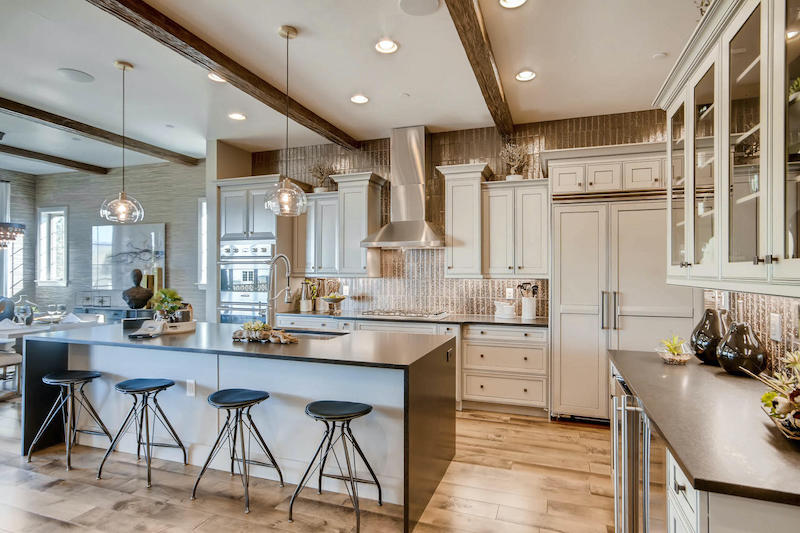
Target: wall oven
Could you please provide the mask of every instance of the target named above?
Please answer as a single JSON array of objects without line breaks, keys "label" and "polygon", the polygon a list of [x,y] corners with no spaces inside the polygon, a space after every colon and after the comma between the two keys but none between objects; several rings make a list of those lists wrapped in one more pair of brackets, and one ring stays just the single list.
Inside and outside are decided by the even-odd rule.
[{"label": "wall oven", "polygon": [[219,282],[218,309],[219,321],[223,323],[241,323],[252,320],[264,320],[269,284],[269,269],[268,262],[274,254],[274,241],[240,241],[221,244],[218,278]]},{"label": "wall oven", "polygon": [[611,368],[611,446],[614,499],[615,533],[667,533],[666,504],[666,449],[664,441],[644,411],[639,398],[634,395],[612,363]]}]

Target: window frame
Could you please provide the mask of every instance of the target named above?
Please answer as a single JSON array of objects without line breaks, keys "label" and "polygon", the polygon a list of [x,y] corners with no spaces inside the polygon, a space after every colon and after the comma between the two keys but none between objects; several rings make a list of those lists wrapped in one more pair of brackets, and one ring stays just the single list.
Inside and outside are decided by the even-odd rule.
[{"label": "window frame", "polygon": [[[37,286],[62,287],[68,286],[69,280],[69,213],[68,206],[53,206],[49,207],[37,207],[36,222],[37,233],[36,238],[36,258],[35,262],[36,274],[35,282]],[[43,236],[39,230],[43,214],[62,213],[65,221],[64,226],[64,263],[63,267],[64,275],[64,280],[45,280],[41,279],[41,268],[42,240]],[[49,233],[47,237],[49,243]]]}]

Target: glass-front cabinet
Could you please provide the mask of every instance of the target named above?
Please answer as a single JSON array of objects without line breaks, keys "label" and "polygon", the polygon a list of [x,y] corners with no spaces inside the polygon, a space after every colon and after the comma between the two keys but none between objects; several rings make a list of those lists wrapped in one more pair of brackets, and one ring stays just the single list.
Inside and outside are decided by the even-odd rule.
[{"label": "glass-front cabinet", "polygon": [[686,246],[685,195],[687,168],[685,152],[685,105],[683,101],[679,101],[668,113],[667,128],[667,159],[670,163],[668,168],[667,197],[668,206],[667,214],[670,237],[667,242],[668,250],[668,261],[667,276],[672,277],[686,277],[688,273],[688,266]]},{"label": "glass-front cabinet", "polygon": [[671,163],[668,189],[667,258],[668,281],[698,287],[755,292],[800,297],[800,0],[717,0],[711,4],[656,97],[655,104],[666,111],[666,150]]},{"label": "glass-front cabinet", "polygon": [[723,77],[720,97],[723,104],[722,129],[728,141],[722,144],[726,155],[721,161],[722,189],[725,197],[721,204],[721,259],[723,278],[763,280],[767,278],[768,232],[769,221],[767,217],[769,207],[767,157],[762,157],[761,143],[762,135],[762,118],[768,115],[766,88],[768,84],[768,62],[762,60],[762,51],[768,49],[767,28],[767,17],[763,15],[760,2],[750,2],[732,21],[722,38]]}]

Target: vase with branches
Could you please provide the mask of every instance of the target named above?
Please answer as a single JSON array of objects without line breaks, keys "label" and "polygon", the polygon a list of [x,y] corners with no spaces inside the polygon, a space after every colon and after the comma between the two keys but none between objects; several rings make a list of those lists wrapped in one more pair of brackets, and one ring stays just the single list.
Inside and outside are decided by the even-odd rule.
[{"label": "vase with branches", "polygon": [[509,167],[510,173],[506,176],[506,180],[512,181],[523,180],[522,174],[528,164],[528,155],[524,147],[513,143],[506,143],[499,153],[500,159]]},{"label": "vase with branches", "polygon": [[337,170],[335,166],[329,161],[322,160],[315,163],[309,167],[309,172],[315,180],[315,187],[314,192],[325,192],[331,189],[332,180],[330,176],[336,173]]}]

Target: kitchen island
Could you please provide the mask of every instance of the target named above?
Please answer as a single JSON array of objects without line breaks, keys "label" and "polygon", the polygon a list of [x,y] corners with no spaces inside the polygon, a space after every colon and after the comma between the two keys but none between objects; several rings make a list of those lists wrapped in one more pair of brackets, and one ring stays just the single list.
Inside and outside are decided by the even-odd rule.
[{"label": "kitchen island", "polygon": [[[236,325],[199,323],[195,334],[165,335],[149,340],[130,340],[118,324],[26,336],[24,345],[22,450],[24,454],[58,393],[40,380],[47,373],[67,369],[100,371],[104,376],[86,387],[87,394],[109,428],[118,428],[130,406],[130,399],[114,390],[114,383],[130,378],[153,377],[173,379],[177,384],[160,395],[161,404],[187,448],[190,464],[202,465],[223,423],[219,413],[205,402],[209,394],[222,388],[251,388],[269,391],[272,396],[252,411],[288,482],[296,484],[316,448],[323,428],[304,414],[305,405],[312,400],[329,399],[363,402],[374,406],[373,413],[353,423],[353,431],[382,484],[385,501],[404,505],[405,530],[413,529],[455,453],[455,340],[449,336],[359,331],[343,334],[298,333],[299,343],[286,345],[236,342],[231,339]],[[63,441],[63,430],[55,424],[40,442],[43,447]],[[105,448],[108,440],[94,435],[80,435],[80,444]],[[132,432],[121,440],[119,450],[135,453],[137,440]],[[176,461],[181,459],[174,450],[157,448],[154,457]],[[277,480],[274,470],[253,467],[253,475]],[[324,489],[345,492],[341,481],[325,479]],[[210,466],[225,471],[229,465],[221,453]],[[363,497],[377,498],[374,486],[363,486]],[[156,432],[156,441],[166,439],[166,433]],[[88,424],[87,417],[81,416],[79,426]]]},{"label": "kitchen island", "polygon": [[[643,410],[652,429],[658,433],[668,447],[666,487],[669,531],[681,530],[678,522],[685,521],[687,530],[697,533],[775,531],[796,531],[800,518],[800,443],[786,439],[760,408],[760,398],[767,387],[754,379],[730,375],[719,367],[702,364],[694,358],[684,366],[665,365],[654,352],[610,351],[612,373],[620,376],[638,405]],[[630,433],[637,439],[638,432]]]}]

